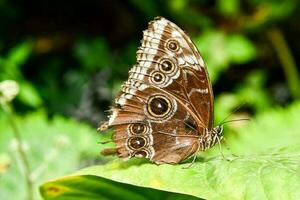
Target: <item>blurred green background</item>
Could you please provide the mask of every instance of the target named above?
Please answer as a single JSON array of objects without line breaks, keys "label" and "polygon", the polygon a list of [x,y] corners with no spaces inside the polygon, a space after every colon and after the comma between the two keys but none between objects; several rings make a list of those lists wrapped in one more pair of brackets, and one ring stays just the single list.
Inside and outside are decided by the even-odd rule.
[{"label": "blurred green background", "polygon": [[[297,0],[280,1],[276,0],[169,0],[141,1],[137,0],[71,1],[18,1],[0,0],[0,188],[0,199],[28,199],[32,196],[36,199],[40,199],[37,188],[43,181],[72,172],[77,169],[95,164],[105,163],[107,159],[99,155],[100,145],[96,145],[100,137],[95,130],[100,122],[106,120],[106,113],[123,83],[127,78],[129,69],[135,62],[135,54],[142,36],[142,30],[147,29],[147,23],[157,16],[162,16],[174,22],[188,33],[199,49],[207,65],[213,85],[215,100],[215,123],[220,122],[236,108],[243,105],[230,119],[252,118],[276,108],[286,108],[299,102],[300,93],[299,68],[296,64],[300,62],[300,8]],[[238,130],[244,127],[245,122],[227,124],[225,131],[225,138],[231,135],[238,135]],[[19,93],[13,101],[6,96],[19,88]],[[7,80],[14,80],[18,85],[8,84]]]}]

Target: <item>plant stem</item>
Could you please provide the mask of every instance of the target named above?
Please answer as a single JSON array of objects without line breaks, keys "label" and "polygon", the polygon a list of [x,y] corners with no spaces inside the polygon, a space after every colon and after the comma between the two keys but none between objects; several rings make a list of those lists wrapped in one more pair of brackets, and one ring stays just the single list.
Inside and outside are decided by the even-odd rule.
[{"label": "plant stem", "polygon": [[276,52],[285,74],[288,86],[289,89],[293,98],[296,99],[300,98],[300,83],[296,64],[291,52],[285,39],[279,28],[273,27],[267,31],[267,35],[273,46]]},{"label": "plant stem", "polygon": [[32,200],[33,198],[33,184],[31,178],[31,172],[29,162],[27,158],[26,154],[23,148],[22,143],[21,135],[18,128],[14,117],[14,113],[12,108],[10,108],[8,104],[2,104],[2,106],[4,110],[8,117],[8,119],[13,131],[14,137],[16,139],[17,145],[17,150],[21,160],[24,170],[24,175],[26,183],[27,189],[27,198],[28,200]]}]

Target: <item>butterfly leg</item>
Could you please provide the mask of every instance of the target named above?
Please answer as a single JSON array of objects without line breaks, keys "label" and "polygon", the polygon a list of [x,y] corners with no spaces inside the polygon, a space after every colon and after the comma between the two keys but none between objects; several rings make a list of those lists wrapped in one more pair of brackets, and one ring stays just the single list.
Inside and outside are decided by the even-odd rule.
[{"label": "butterfly leg", "polygon": [[194,163],[195,163],[197,156],[197,154],[194,154],[193,157],[193,159],[191,163],[189,163],[189,165],[185,167],[182,167],[182,169],[187,169],[191,168]]},{"label": "butterfly leg", "polygon": [[102,132],[106,131],[108,128],[108,121],[105,122],[101,124],[101,125],[97,130],[97,131]]},{"label": "butterfly leg", "polygon": [[218,142],[218,144],[219,150],[223,159],[226,160],[226,159],[222,151],[221,143],[219,138],[217,135],[216,138]]},{"label": "butterfly leg", "polygon": [[[193,157],[192,161],[187,167],[183,167],[183,169],[187,169],[191,167],[192,167],[192,166],[195,162],[197,158],[197,154],[200,149],[200,144],[199,143],[195,143],[199,146],[197,146],[197,151],[195,151],[195,153],[190,157]],[[193,147],[195,145],[194,143]],[[193,149],[192,147],[191,149]]]}]

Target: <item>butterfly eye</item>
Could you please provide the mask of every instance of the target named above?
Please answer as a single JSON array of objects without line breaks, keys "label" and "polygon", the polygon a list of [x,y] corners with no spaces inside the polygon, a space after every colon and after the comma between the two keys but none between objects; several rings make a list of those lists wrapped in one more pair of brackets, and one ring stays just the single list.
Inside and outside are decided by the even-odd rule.
[{"label": "butterfly eye", "polygon": [[173,62],[167,59],[166,59],[162,61],[161,60],[160,69],[161,71],[165,73],[171,73],[175,70],[175,66],[174,66]]},{"label": "butterfly eye", "polygon": [[155,96],[151,98],[150,98],[148,102],[148,106],[147,109],[150,114],[155,117],[165,117],[171,110],[171,104],[169,100],[165,97],[161,96]]},{"label": "butterfly eye", "polygon": [[144,134],[147,130],[147,129],[146,125],[140,123],[136,123],[134,124],[130,124],[129,127],[130,132],[134,134]]},{"label": "butterfly eye", "polygon": [[167,43],[167,45],[166,45],[168,49],[169,50],[173,52],[175,52],[179,50],[179,44],[177,40],[170,39]]},{"label": "butterfly eye", "polygon": [[129,138],[128,142],[128,146],[132,149],[139,149],[145,146],[147,142],[145,138],[143,137],[133,137]]},{"label": "butterfly eye", "polygon": [[218,125],[218,126],[214,128],[217,135],[221,135],[223,131],[223,125]]},{"label": "butterfly eye", "polygon": [[165,77],[164,74],[163,74],[160,72],[157,71],[152,74],[151,75],[152,82],[156,84],[160,84],[164,82],[165,81]]}]

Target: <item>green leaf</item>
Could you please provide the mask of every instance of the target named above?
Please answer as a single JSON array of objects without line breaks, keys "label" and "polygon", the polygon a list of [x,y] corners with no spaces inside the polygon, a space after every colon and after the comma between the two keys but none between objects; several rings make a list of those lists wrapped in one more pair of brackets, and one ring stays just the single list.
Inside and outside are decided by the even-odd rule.
[{"label": "green leaf", "polygon": [[150,21],[153,17],[154,17],[160,14],[158,12],[160,8],[159,9],[160,4],[154,1],[144,1],[134,0],[130,0],[130,3],[140,11],[143,15],[148,17]]},{"label": "green leaf", "polygon": [[57,181],[54,181],[47,183],[40,188],[40,191],[43,197],[48,200],[54,199],[58,199],[67,200],[67,199],[74,200],[81,199],[79,200],[96,199],[108,199],[127,200],[131,199],[138,200],[172,199],[172,200],[179,199],[189,199],[193,200],[198,198],[187,195],[177,194],[172,193],[164,191],[147,188],[142,188],[132,185],[115,182],[111,180],[95,176],[85,175],[80,176],[74,176],[66,177]]},{"label": "green leaf", "polygon": [[41,105],[43,101],[40,96],[38,92],[34,86],[28,82],[27,81],[23,81],[19,83],[20,85],[20,92],[18,96],[19,99],[24,103],[28,105],[36,108],[37,107]]},{"label": "green leaf", "polygon": [[18,66],[20,66],[26,62],[32,51],[32,46],[33,48],[32,42],[27,42],[29,41],[25,42],[24,42],[13,48],[12,48],[7,56],[7,60],[12,63]]},{"label": "green leaf", "polygon": [[[227,154],[225,159],[220,156],[207,157],[198,160],[189,168],[183,168],[189,166],[189,163],[178,165],[156,165],[142,159],[132,159],[128,161],[123,161],[119,160],[111,162],[105,165],[95,166],[83,169],[68,177],[63,177],[44,184],[41,187],[42,194],[45,199],[61,199],[67,195],[73,196],[81,194],[82,199],[88,199],[89,195],[93,195],[93,198],[103,198],[103,195],[118,195],[118,189],[115,194],[111,194],[106,187],[102,187],[103,184],[107,183],[122,187],[120,183],[137,186],[141,188],[129,189],[139,194],[140,189],[148,190],[149,188],[174,193],[178,193],[206,199],[293,199],[300,199],[300,173],[299,169],[300,161],[300,124],[297,116],[300,111],[300,101],[287,109],[277,109],[271,110],[260,115],[247,126],[239,130],[238,135],[230,135],[225,137],[231,151],[237,155]],[[99,183],[94,192],[89,189],[90,182],[84,179],[87,177],[97,181]],[[115,182],[108,182],[104,179],[109,179]],[[74,180],[79,180],[75,185]],[[200,155],[205,156],[206,152]]]},{"label": "green leaf", "polygon": [[[67,192],[60,190],[56,197],[62,197],[65,195],[75,195],[81,194],[82,198],[88,197],[86,193],[91,193],[85,190],[88,186],[85,181],[80,182],[76,184],[78,188],[66,187],[74,179],[81,179],[88,175],[96,179],[99,177],[108,178],[114,181],[138,186],[176,193],[181,193],[207,199],[240,199],[254,197],[258,199],[264,199],[268,196],[276,197],[280,190],[282,199],[287,199],[291,194],[299,198],[300,194],[298,189],[300,181],[300,174],[297,165],[300,164],[298,157],[300,156],[298,148],[298,153],[284,153],[261,155],[254,155],[238,157],[226,157],[232,161],[223,160],[221,157],[194,163],[192,167],[188,169],[182,169],[188,165],[162,165],[158,166],[150,163],[136,162],[136,160],[131,160],[127,162],[115,162],[102,166],[96,166],[85,169],[79,172],[69,180],[66,177],[43,185],[41,191],[47,191],[64,186]],[[109,195],[106,188],[98,187],[98,191],[101,195],[91,191],[94,196],[99,198],[103,195]],[[43,192],[44,199],[49,199],[49,193]],[[103,184],[103,180],[99,178],[99,184]],[[66,182],[62,186],[61,182]],[[111,182],[110,184],[116,184]]]},{"label": "green leaf", "polygon": [[235,16],[239,13],[240,9],[240,0],[218,0],[217,3],[217,7],[220,13],[226,16]]},{"label": "green leaf", "polygon": [[11,164],[11,160],[10,156],[6,153],[0,153],[0,176],[3,172],[4,174],[9,168]]},{"label": "green leaf", "polygon": [[226,35],[222,32],[215,30],[211,30],[204,33],[200,36],[201,37],[196,38],[195,43],[198,48],[200,51],[206,64],[207,64],[210,77],[213,82],[217,79],[220,73],[224,70],[229,67],[230,59],[230,58],[227,53],[226,39]]},{"label": "green leaf", "polygon": [[241,102],[237,96],[237,95],[230,93],[222,93],[215,98],[214,107],[215,123],[219,123],[229,116],[235,108],[237,108],[241,103]]},{"label": "green leaf", "polygon": [[184,9],[187,5],[188,2],[184,0],[171,0],[173,1],[168,1],[168,4],[171,10],[172,9],[174,11],[180,12],[180,10]]},{"label": "green leaf", "polygon": [[31,42],[28,41],[21,43],[12,48],[11,48],[6,57],[1,57],[0,55],[0,79],[4,80],[7,79],[11,79],[18,80],[22,79],[21,67],[28,59],[32,51],[33,46]]},{"label": "green leaf", "polygon": [[[52,120],[48,120],[45,112],[37,112],[21,117],[17,117],[17,125],[19,129],[29,164],[32,173],[30,175],[32,179],[34,187],[34,199],[39,199],[38,186],[43,182],[55,176],[70,173],[82,166],[86,166],[88,161],[92,158],[94,159],[99,156],[98,136],[95,129],[91,128],[85,124],[58,116],[54,116]],[[14,139],[12,131],[7,120],[0,115],[0,191],[0,199],[25,199],[26,193],[26,187],[20,159],[16,146],[16,140]]]},{"label": "green leaf", "polygon": [[268,17],[267,19],[275,21],[276,20],[284,19],[285,18],[289,16],[296,10],[298,1],[294,0],[291,0],[287,1],[267,1],[261,4],[261,7],[264,7],[268,12]]},{"label": "green leaf", "polygon": [[[261,152],[273,154],[275,152],[279,153],[284,152],[293,154],[300,153],[299,149],[300,145],[300,126],[298,117],[300,110],[300,102],[296,102],[287,108],[281,108],[279,107],[267,110],[265,110],[258,115],[255,119],[251,119],[251,121],[247,127],[244,127],[238,130],[238,134],[232,134],[227,136],[226,141],[230,146],[230,149],[238,153],[242,154],[261,153]],[[298,158],[296,162],[300,162],[300,158]]]},{"label": "green leaf", "polygon": [[228,35],[221,31],[217,30],[211,30],[203,33],[200,37],[196,38],[195,42],[197,46],[202,54],[205,62],[206,62],[210,76],[213,82],[218,78],[219,74],[229,68],[231,64],[243,64],[248,62],[252,60],[256,57],[256,48],[251,41],[244,36],[239,34],[234,34]]},{"label": "green leaf", "polygon": [[74,48],[74,51],[75,55],[78,59],[83,67],[88,71],[98,70],[103,68],[108,67],[111,62],[111,57],[109,53],[109,48],[107,42],[102,38],[97,38],[89,40],[84,39],[80,39],[76,44]]},{"label": "green leaf", "polygon": [[254,59],[256,56],[256,48],[251,41],[246,38],[245,36],[241,35],[232,35],[227,38],[227,49],[229,56],[230,54],[231,60],[232,62],[238,64],[243,64]]},{"label": "green leaf", "polygon": [[271,103],[271,99],[270,96],[265,89],[265,81],[266,79],[265,72],[260,70],[256,70],[256,71],[251,72],[246,78],[245,82],[241,83],[235,94],[240,100],[245,102],[249,105],[253,106],[254,109],[258,112],[264,111],[265,110],[270,107]]}]

